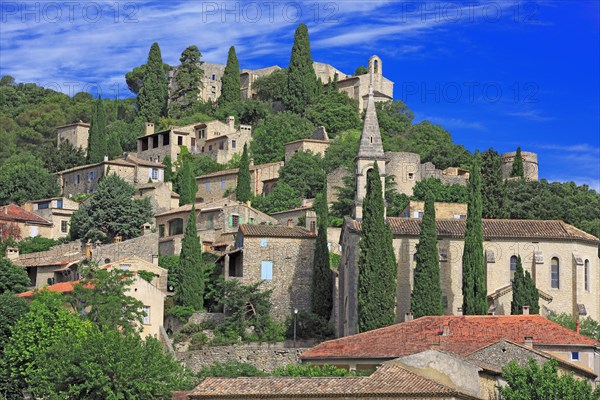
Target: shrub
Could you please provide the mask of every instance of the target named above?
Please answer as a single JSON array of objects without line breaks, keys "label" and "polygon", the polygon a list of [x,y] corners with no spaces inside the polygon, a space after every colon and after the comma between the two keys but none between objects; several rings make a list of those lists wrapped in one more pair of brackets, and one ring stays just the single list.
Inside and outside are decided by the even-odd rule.
[{"label": "shrub", "polygon": [[191,336],[191,340],[189,348],[189,350],[199,350],[207,344],[209,343],[209,339],[207,335],[203,332],[196,332]]},{"label": "shrub", "polygon": [[[334,328],[332,323],[318,315],[307,311],[299,311],[297,316],[296,337],[300,339],[323,339],[332,337],[334,333]],[[294,316],[292,315],[286,319],[286,338],[291,339],[293,338],[294,323]]]},{"label": "shrub", "polygon": [[168,311],[168,315],[170,315],[176,318],[180,321],[183,322],[187,322],[188,320],[194,312],[194,311],[193,307],[187,306],[172,306]]},{"label": "shrub", "polygon": [[189,323],[185,325],[184,325],[180,331],[180,333],[182,333],[186,335],[191,335],[195,333],[200,332],[203,330],[202,326],[199,324]]},{"label": "shrub", "polygon": [[289,364],[283,367],[279,367],[273,372],[273,376],[292,377],[340,377],[355,376],[357,375],[355,371],[351,371],[331,365],[319,365],[313,366],[309,364]]},{"label": "shrub", "polygon": [[214,363],[210,366],[201,368],[197,375],[200,379],[204,379],[208,377],[260,377],[268,375],[251,364],[238,361],[228,361],[221,363]]}]

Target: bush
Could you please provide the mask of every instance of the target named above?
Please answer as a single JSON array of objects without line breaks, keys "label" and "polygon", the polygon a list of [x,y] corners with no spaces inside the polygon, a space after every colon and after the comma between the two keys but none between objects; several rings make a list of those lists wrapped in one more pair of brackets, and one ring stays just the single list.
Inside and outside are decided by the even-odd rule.
[{"label": "bush", "polygon": [[204,329],[202,327],[200,324],[188,323],[189,324],[184,325],[180,331],[180,333],[187,335],[191,335],[195,333],[200,332]]},{"label": "bush", "polygon": [[356,371],[351,371],[331,365],[319,365],[313,366],[309,364],[289,364],[283,367],[279,367],[273,372],[273,376],[288,377],[340,377],[357,376]]},{"label": "bush", "polygon": [[[296,337],[300,339],[323,339],[332,337],[334,333],[334,328],[332,323],[318,315],[305,311],[299,311],[297,316]],[[294,316],[292,315],[286,319],[286,338],[293,339],[294,323]]]},{"label": "bush", "polygon": [[194,312],[194,311],[193,307],[187,306],[181,306],[177,305],[172,307],[168,310],[168,315],[170,315],[176,318],[180,321],[183,322],[187,322],[188,320]]},{"label": "bush", "polygon": [[215,335],[210,344],[213,346],[225,346],[235,344],[240,342],[240,337],[236,331],[228,329],[223,331],[215,331],[214,333]]},{"label": "bush", "polygon": [[228,361],[221,363],[214,363],[209,367],[204,367],[200,369],[197,375],[200,379],[204,379],[208,377],[229,377],[233,378],[238,377],[262,377],[267,375],[266,373],[258,369],[253,365],[247,363],[236,361]]},{"label": "bush", "polygon": [[205,345],[209,343],[209,339],[207,335],[203,332],[195,332],[191,337],[190,345],[188,349],[189,350],[198,350],[202,349]]}]

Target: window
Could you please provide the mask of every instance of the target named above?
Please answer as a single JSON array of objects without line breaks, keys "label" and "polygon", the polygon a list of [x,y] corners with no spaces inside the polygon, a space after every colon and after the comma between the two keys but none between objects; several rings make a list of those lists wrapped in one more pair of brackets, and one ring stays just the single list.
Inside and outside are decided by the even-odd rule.
[{"label": "window", "polygon": [[236,147],[236,140],[232,140],[231,147],[232,145],[232,149],[235,149]]},{"label": "window", "polygon": [[580,359],[579,353],[578,351],[575,351],[571,352],[571,360],[575,361],[579,361]]},{"label": "window", "polygon": [[159,172],[158,168],[152,168],[151,172],[151,176],[152,180],[158,180],[159,178]]},{"label": "window", "polygon": [[143,306],[143,312],[144,314],[143,319],[142,321],[144,325],[149,325],[150,323],[150,306]]},{"label": "window", "polygon": [[63,208],[63,199],[58,199],[57,202],[56,208],[61,209]]},{"label": "window", "polygon": [[316,232],[316,221],[311,221],[310,224],[310,232]]},{"label": "window", "polygon": [[159,237],[164,237],[165,235],[165,226],[166,225],[162,224],[160,225],[159,226]]},{"label": "window", "polygon": [[225,177],[222,177],[220,183],[220,185],[221,189],[225,189],[226,187],[226,181]]},{"label": "window", "polygon": [[210,229],[214,229],[214,215],[209,215],[208,217],[207,224],[207,228]]},{"label": "window", "polygon": [[170,135],[167,133],[163,135],[163,146],[166,146],[170,144]]},{"label": "window", "polygon": [[63,233],[67,233],[68,231],[68,221],[66,220],[62,220],[61,223],[61,232]]},{"label": "window", "polygon": [[414,180],[414,173],[408,173],[408,179],[410,180]]},{"label": "window", "polygon": [[141,140],[142,147],[141,150],[143,151],[147,151],[148,149],[148,140],[149,139],[145,138]]},{"label": "window", "polygon": [[199,129],[199,134],[198,134],[200,139],[206,138],[205,137],[205,131],[206,130],[202,129],[200,131]]},{"label": "window", "polygon": [[206,181],[208,182],[205,182],[205,192],[210,192],[210,181]]},{"label": "window", "polygon": [[208,150],[211,151],[212,151],[212,145],[209,145]]},{"label": "window", "polygon": [[48,209],[50,205],[50,202],[44,202],[42,203],[38,203],[38,205],[37,209],[39,210],[44,209]]},{"label": "window", "polygon": [[268,242],[267,238],[261,238],[261,247],[263,248],[267,247]]},{"label": "window", "polygon": [[272,280],[273,269],[273,265],[272,261],[261,261],[261,279],[266,280]]},{"label": "window", "polygon": [[585,291],[589,291],[589,260],[586,259],[584,263],[584,289]]},{"label": "window", "polygon": [[179,135],[177,137],[177,141],[178,145],[183,145],[183,137]]},{"label": "window", "polygon": [[178,218],[169,222],[169,236],[181,234],[183,234],[183,220],[182,218]]},{"label": "window", "polygon": [[80,183],[80,176],[78,173],[76,176],[76,184],[79,185]]},{"label": "window", "polygon": [[235,228],[239,226],[239,215],[232,214],[231,216],[230,214],[230,227],[234,227]]},{"label": "window", "polygon": [[560,272],[559,267],[559,262],[558,258],[555,257],[551,259],[551,288],[555,288],[558,289],[559,287],[560,282],[559,273]]},{"label": "window", "polygon": [[119,267],[120,270],[125,271],[129,271],[130,269],[130,265],[128,264],[120,264]]},{"label": "window", "polygon": [[154,136],[152,139],[152,147],[154,148],[158,148],[159,144],[159,140],[158,136]]},{"label": "window", "polygon": [[195,138],[191,138],[191,147],[194,148],[196,147],[196,140]]},{"label": "window", "polygon": [[413,268],[416,268],[417,259],[417,255],[415,252],[413,255]]},{"label": "window", "polygon": [[222,150],[224,149],[224,142],[222,141],[223,142],[219,142],[219,149]]},{"label": "window", "polygon": [[211,77],[213,81],[214,81],[216,77],[215,78],[215,74],[212,74],[212,77]]},{"label": "window", "polygon": [[516,255],[512,255],[510,259],[510,281],[511,283],[514,282],[514,276],[516,271],[517,261],[517,257]]}]

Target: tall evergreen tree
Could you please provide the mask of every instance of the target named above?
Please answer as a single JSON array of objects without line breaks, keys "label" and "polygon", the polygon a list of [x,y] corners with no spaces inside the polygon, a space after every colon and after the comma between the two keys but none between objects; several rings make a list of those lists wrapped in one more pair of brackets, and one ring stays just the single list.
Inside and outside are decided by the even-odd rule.
[{"label": "tall evergreen tree", "polygon": [[182,242],[182,246],[179,259],[179,265],[175,271],[175,302],[180,305],[193,307],[196,311],[203,308],[204,296],[204,277],[201,248],[196,226],[196,214],[195,205],[192,206]]},{"label": "tall evergreen tree", "polygon": [[332,280],[332,276],[330,266],[327,232],[328,224],[328,215],[327,192],[326,185],[324,191],[317,195],[314,206],[317,215],[318,231],[315,245],[313,265],[313,277],[311,303],[311,309],[313,313],[318,315],[327,320],[331,317],[331,313],[333,305]]},{"label": "tall evergreen tree", "polygon": [[116,132],[109,135],[108,134],[107,147],[107,155],[108,155],[110,159],[120,156],[123,154],[123,149],[121,145],[121,139]]},{"label": "tall evergreen tree", "polygon": [[528,289],[526,286],[525,276],[520,255],[517,256],[516,267],[513,279],[512,286],[512,291],[511,314],[514,315],[518,315],[522,314],[523,306],[528,305],[529,296],[528,293]]},{"label": "tall evergreen tree", "polygon": [[221,90],[221,95],[219,99],[219,105],[221,105],[242,100],[241,99],[241,87],[239,63],[236,54],[235,47],[231,46],[228,53],[227,61],[221,81],[222,81]]},{"label": "tall evergreen tree", "polygon": [[513,163],[511,173],[511,177],[525,178],[524,177],[524,168],[522,156],[520,147],[518,147],[516,151],[515,157]]},{"label": "tall evergreen tree", "polygon": [[204,74],[203,70],[200,66],[201,53],[197,46],[193,45],[186,48],[182,53],[180,59],[181,64],[177,70],[174,79],[174,89],[170,98],[169,111],[169,115],[174,118],[178,118],[184,115],[192,113],[195,104],[199,101],[198,97],[200,90],[203,86],[201,80]]},{"label": "tall evergreen tree", "polygon": [[144,75],[142,87],[139,91],[137,100],[138,110],[138,115],[146,122],[151,122],[158,125],[160,116],[167,116],[168,88],[168,84],[166,75],[164,70],[161,53],[158,43],[154,42],[151,46],[146,66],[144,70]]},{"label": "tall evergreen tree", "polygon": [[463,301],[463,305],[462,309],[463,315],[487,315],[488,308],[487,303],[487,294],[483,250],[482,204],[481,194],[480,155],[476,154],[473,161],[469,179],[469,196],[463,255],[463,279],[462,283]]},{"label": "tall evergreen tree", "polygon": [[530,314],[539,314],[540,309],[539,304],[539,292],[531,275],[529,271],[525,271],[525,285],[527,296],[527,304],[530,308]]},{"label": "tall evergreen tree", "polygon": [[295,32],[294,41],[287,76],[287,93],[284,100],[285,105],[287,109],[295,113],[301,114],[314,100],[322,91],[313,67],[313,62],[310,49],[308,30],[306,24],[300,24]]},{"label": "tall evergreen tree", "polygon": [[165,166],[164,179],[165,182],[172,182],[173,178],[173,169],[171,157],[168,154],[163,160],[163,165]]},{"label": "tall evergreen tree", "polygon": [[506,217],[505,205],[506,201],[506,187],[504,183],[502,172],[502,162],[499,154],[491,148],[481,153],[482,165],[481,169],[482,175],[482,214],[483,218],[497,219]]},{"label": "tall evergreen tree", "polygon": [[245,202],[251,199],[252,193],[251,194],[249,161],[247,149],[247,145],[244,144],[242,155],[240,159],[240,163],[239,167],[237,183],[236,188],[236,200],[241,202]]},{"label": "tall evergreen tree", "polygon": [[193,170],[192,160],[189,159],[189,157],[182,157],[182,170],[177,173],[181,175],[180,179],[179,192],[180,197],[179,204],[181,206],[187,204],[194,204],[197,191],[197,186],[195,176]]},{"label": "tall evergreen tree", "polygon": [[360,253],[358,265],[358,327],[360,332],[364,332],[393,324],[395,320],[396,292],[397,267],[393,249],[391,228],[384,218],[384,204],[381,181],[377,164],[376,162],[373,167],[367,174],[367,189],[363,204],[363,217],[360,244]]},{"label": "tall evergreen tree", "polygon": [[89,132],[87,159],[89,163],[95,163],[103,161],[105,155],[108,155],[107,148],[106,119],[103,102],[100,96],[95,103],[92,114]]},{"label": "tall evergreen tree", "polygon": [[425,202],[425,207],[420,229],[419,241],[416,247],[416,267],[414,273],[414,286],[411,298],[411,311],[416,319],[422,316],[442,315],[443,311],[442,294],[440,276],[439,257],[437,247],[437,239],[435,209],[432,193],[428,192]]}]

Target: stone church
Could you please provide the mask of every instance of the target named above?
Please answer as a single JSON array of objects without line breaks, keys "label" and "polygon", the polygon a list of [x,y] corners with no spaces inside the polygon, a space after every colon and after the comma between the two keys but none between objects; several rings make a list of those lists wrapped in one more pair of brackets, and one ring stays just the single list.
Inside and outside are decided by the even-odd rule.
[{"label": "stone church", "polygon": [[[540,308],[543,315],[551,313],[567,313],[577,317],[588,316],[600,321],[600,278],[599,239],[589,234],[561,221],[523,220],[499,220],[485,219],[483,225],[486,278],[487,282],[489,314],[509,315],[512,296],[512,281],[516,267],[517,256],[521,256],[524,269],[530,272],[540,293]],[[366,191],[367,172],[377,162],[384,186],[386,174],[390,174],[388,153],[384,152],[372,93],[368,98],[365,120],[355,164],[356,189],[354,215],[345,219],[340,238],[342,256],[339,272],[335,310],[337,318],[336,328],[338,336],[345,336],[357,333],[357,286],[360,267],[358,263],[363,201]],[[438,249],[445,315],[462,315],[462,257],[466,220],[452,219],[437,219]],[[398,268],[396,318],[399,323],[410,310],[410,298],[413,285],[416,247],[420,230],[420,218],[386,217],[393,234],[393,245]],[[529,179],[537,179],[537,172],[532,170]]]}]

